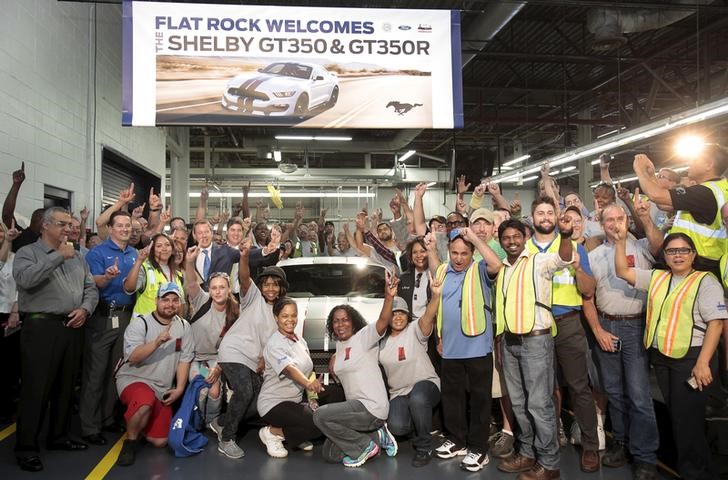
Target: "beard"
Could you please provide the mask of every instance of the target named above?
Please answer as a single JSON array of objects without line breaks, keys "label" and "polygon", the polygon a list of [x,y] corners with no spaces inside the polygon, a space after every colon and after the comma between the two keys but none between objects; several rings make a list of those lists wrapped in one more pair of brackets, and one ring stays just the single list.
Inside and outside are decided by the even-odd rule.
[{"label": "beard", "polygon": [[551,234],[555,229],[555,225],[552,224],[550,227],[544,227],[540,225],[542,224],[534,224],[533,226],[535,231],[542,234]]}]

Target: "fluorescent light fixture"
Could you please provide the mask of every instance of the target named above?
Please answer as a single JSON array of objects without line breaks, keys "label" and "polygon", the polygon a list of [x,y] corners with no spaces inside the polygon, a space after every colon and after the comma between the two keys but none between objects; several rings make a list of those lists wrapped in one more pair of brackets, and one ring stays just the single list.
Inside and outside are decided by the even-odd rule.
[{"label": "fluorescent light fixture", "polygon": [[399,162],[403,162],[405,161],[415,154],[417,152],[414,150],[410,150],[408,151],[399,157]]},{"label": "fluorescent light fixture", "polygon": [[279,150],[273,150],[273,158],[275,162],[281,162],[282,158],[282,152]]},{"label": "fluorescent light fixture", "polygon": [[[622,133],[610,138],[598,141],[577,149],[545,159],[532,166],[538,169],[547,162],[553,167],[572,162],[616,149],[620,147],[651,138],[675,129],[728,114],[728,96],[716,101],[672,116]],[[503,176],[510,176],[511,172],[507,174],[494,177],[492,181],[498,182]],[[525,175],[537,170],[530,169],[516,173]],[[592,164],[598,163],[597,159]]]},{"label": "fluorescent light fixture", "polygon": [[353,137],[349,136],[338,136],[316,135],[276,135],[274,139],[279,140],[302,141],[351,141]]},{"label": "fluorescent light fixture", "polygon": [[520,156],[509,161],[503,164],[502,167],[507,167],[513,165],[531,158],[530,154],[526,154],[521,156]]},{"label": "fluorescent light fixture", "polygon": [[430,182],[426,185],[428,188],[433,186],[437,184],[437,182],[436,182],[432,181],[434,182]]},{"label": "fluorescent light fixture", "polygon": [[551,170],[549,173],[550,176],[556,175],[561,171],[557,169],[558,170]]},{"label": "fluorescent light fixture", "polygon": [[700,154],[705,149],[705,141],[703,138],[696,135],[684,135],[677,139],[674,148],[676,155],[682,158],[692,158]]},{"label": "fluorescent light fixture", "polygon": [[[376,193],[357,192],[282,192],[280,195],[281,198],[374,198]],[[241,198],[243,193],[223,192],[209,192],[209,198]],[[270,194],[266,192],[250,192],[248,198],[269,198]],[[189,192],[189,198],[200,198],[200,192]],[[166,192],[164,197],[171,197],[171,192]]]},{"label": "fluorescent light fixture", "polygon": [[532,175],[534,176],[529,176],[522,179],[521,181],[523,182],[527,182],[539,178],[539,175]]},{"label": "fluorescent light fixture", "polygon": [[571,165],[571,166],[564,167],[561,171],[561,173],[563,173],[574,170],[577,168],[575,165]]}]

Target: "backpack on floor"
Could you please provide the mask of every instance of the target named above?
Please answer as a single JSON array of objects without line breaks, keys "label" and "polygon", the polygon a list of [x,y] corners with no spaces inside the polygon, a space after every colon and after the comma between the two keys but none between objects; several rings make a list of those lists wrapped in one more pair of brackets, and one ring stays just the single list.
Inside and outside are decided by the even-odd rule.
[{"label": "backpack on floor", "polygon": [[172,420],[168,434],[168,443],[174,452],[176,457],[186,457],[194,455],[201,452],[208,443],[208,439],[204,434],[200,432],[200,425],[204,425],[201,414],[197,405],[197,399],[202,388],[210,388],[211,386],[204,381],[204,377],[198,374],[186,388],[182,403]]}]

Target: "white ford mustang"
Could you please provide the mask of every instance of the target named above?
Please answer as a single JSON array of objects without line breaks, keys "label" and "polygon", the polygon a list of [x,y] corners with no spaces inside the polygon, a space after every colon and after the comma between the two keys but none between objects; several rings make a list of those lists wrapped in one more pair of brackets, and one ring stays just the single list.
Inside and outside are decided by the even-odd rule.
[{"label": "white ford mustang", "polygon": [[318,65],[299,62],[275,62],[253,74],[247,73],[236,76],[228,82],[221,101],[223,107],[248,115],[293,116],[301,118],[311,115],[313,110],[331,108],[337,103],[339,93],[338,76]]}]

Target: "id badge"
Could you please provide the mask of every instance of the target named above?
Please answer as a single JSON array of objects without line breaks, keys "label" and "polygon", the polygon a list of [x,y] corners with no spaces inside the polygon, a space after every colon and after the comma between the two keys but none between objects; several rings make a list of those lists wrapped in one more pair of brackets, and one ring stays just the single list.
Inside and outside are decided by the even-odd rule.
[{"label": "id badge", "polygon": [[175,352],[180,352],[182,349],[182,338],[177,338],[175,344]]},{"label": "id badge", "polygon": [[114,329],[118,329],[120,325],[120,321],[118,315],[113,315],[111,318],[111,328]]}]

